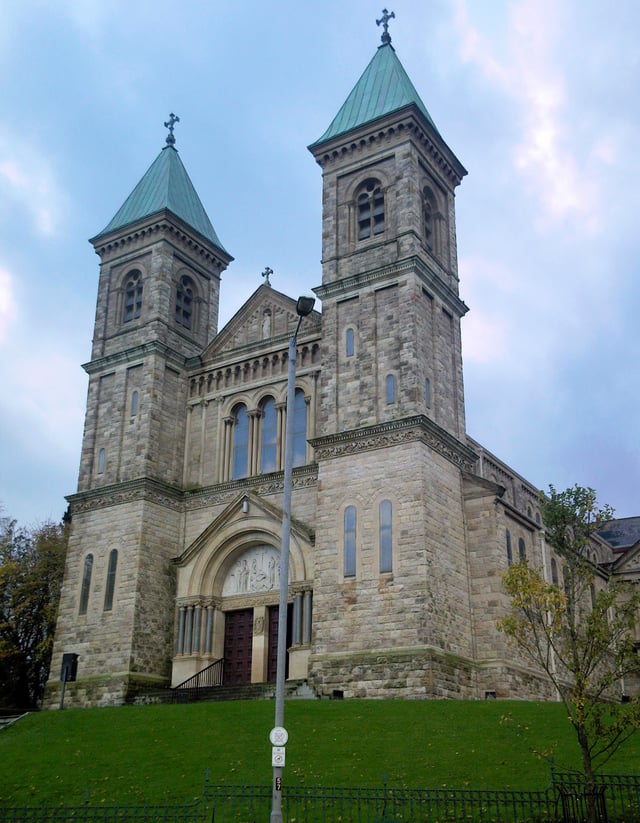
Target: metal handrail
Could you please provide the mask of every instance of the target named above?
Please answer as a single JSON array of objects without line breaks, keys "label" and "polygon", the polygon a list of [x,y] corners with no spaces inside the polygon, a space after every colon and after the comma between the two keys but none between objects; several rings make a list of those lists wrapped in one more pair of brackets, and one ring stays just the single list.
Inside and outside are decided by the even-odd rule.
[{"label": "metal handrail", "polygon": [[172,687],[172,691],[213,687],[222,685],[223,679],[224,658],[220,658],[176,686]]}]

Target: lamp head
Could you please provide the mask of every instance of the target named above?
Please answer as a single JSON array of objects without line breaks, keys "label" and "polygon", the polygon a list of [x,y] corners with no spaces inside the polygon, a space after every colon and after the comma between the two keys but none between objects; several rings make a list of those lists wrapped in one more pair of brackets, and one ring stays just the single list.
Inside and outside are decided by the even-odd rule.
[{"label": "lamp head", "polygon": [[298,298],[296,306],[296,311],[299,317],[305,317],[309,315],[312,311],[314,307],[315,303],[315,297],[308,295],[303,295]]}]

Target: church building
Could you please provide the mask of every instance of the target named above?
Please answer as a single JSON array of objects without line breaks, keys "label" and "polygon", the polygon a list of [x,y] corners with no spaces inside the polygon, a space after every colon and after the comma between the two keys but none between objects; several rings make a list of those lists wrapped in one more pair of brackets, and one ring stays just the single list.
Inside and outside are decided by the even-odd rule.
[{"label": "church building", "polygon": [[[441,135],[392,46],[384,12],[382,43],[325,132],[308,147],[322,173],[322,281],[314,288],[317,309],[300,321],[293,407],[293,486],[287,626],[287,678],[307,683],[317,696],[430,698],[551,697],[546,681],[510,649],[495,626],[507,603],[500,579],[511,561],[526,554],[542,564],[550,580],[558,580],[558,562],[544,538],[536,488],[466,434],[460,320],[468,310],[459,292],[454,195],[467,172]],[[266,279],[222,330],[217,327],[223,273],[234,259],[219,238],[176,149],[172,114],[166,144],[110,222],[91,241],[101,262],[91,359],[84,367],[89,380],[78,489],[69,499],[72,524],[46,706],[59,705],[62,655],[77,655],[77,680],[66,684],[66,706],[114,705],[178,684],[217,664],[223,684],[271,683],[275,680],[284,473],[288,342],[298,323],[295,295],[282,294]],[[615,550],[603,539],[599,561],[614,562]]]}]

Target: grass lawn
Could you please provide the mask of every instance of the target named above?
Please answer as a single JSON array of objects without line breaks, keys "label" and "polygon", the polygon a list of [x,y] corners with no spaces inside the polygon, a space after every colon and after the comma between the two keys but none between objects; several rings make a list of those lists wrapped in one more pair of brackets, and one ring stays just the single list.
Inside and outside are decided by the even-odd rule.
[{"label": "grass lawn", "polygon": [[[212,783],[269,786],[272,778],[269,732],[273,724],[273,701],[240,701],[224,703],[56,711],[30,715],[0,734],[0,805],[33,805],[82,802],[101,803],[186,802],[200,795],[207,769]],[[553,754],[558,768],[579,767],[579,755],[573,732],[559,704],[500,701],[286,701],[285,724],[289,732],[284,779],[290,785],[380,787],[386,777],[388,785],[409,787],[544,788],[549,780],[548,754]],[[632,739],[606,770],[635,774],[640,764],[640,736]]]}]

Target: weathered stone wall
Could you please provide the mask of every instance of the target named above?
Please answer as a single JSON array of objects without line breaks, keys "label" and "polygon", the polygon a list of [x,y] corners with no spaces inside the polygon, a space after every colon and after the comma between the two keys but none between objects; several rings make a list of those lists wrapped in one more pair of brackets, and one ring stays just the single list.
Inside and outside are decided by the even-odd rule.
[{"label": "weathered stone wall", "polygon": [[[180,522],[178,512],[166,499],[153,502],[138,493],[132,502],[97,507],[75,512],[68,551],[52,660],[51,677],[54,686],[58,677],[63,653],[72,652],[79,655],[78,681],[91,680],[94,684],[93,690],[97,695],[100,689],[95,684],[103,678],[138,676],[157,682],[167,682],[170,675],[171,644],[173,637],[173,604],[175,597],[174,570],[169,561],[180,550]],[[105,590],[109,557],[113,548],[118,551],[118,559],[112,608],[105,608]],[[94,556],[86,615],[78,613],[85,558],[90,554]],[[95,700],[108,700],[105,695]],[[72,689],[68,700],[74,699]]]},{"label": "weathered stone wall", "polygon": [[[314,591],[314,660],[333,654],[383,648],[435,647],[459,656],[471,658],[469,595],[459,470],[440,455],[434,454],[425,444],[413,441],[392,447],[381,448],[324,460],[320,463]],[[390,499],[393,509],[393,572],[380,574],[378,506],[382,499]],[[352,504],[357,512],[356,575],[344,577],[344,510]]]},{"label": "weathered stone wall", "polygon": [[477,696],[475,664],[471,660],[444,653],[438,649],[423,647],[412,649],[383,648],[377,650],[329,655],[313,654],[310,661],[309,682],[319,695],[332,697],[337,690],[346,698],[389,699],[394,698],[411,699],[444,698],[473,699]]}]

